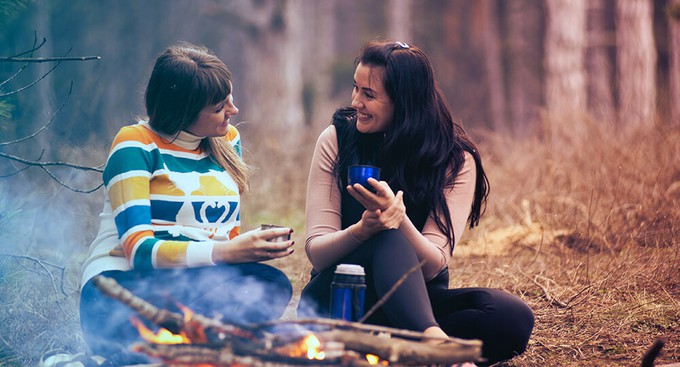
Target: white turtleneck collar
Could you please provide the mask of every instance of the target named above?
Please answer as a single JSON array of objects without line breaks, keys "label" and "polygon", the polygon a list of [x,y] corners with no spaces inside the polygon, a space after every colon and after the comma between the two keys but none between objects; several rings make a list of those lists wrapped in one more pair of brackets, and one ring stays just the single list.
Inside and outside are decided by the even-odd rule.
[{"label": "white turtleneck collar", "polygon": [[201,142],[205,137],[197,136],[191,133],[186,131],[182,131],[175,135],[169,135],[158,131],[152,128],[148,122],[143,120],[139,122],[139,123],[169,142],[187,150],[194,150],[198,148]]}]

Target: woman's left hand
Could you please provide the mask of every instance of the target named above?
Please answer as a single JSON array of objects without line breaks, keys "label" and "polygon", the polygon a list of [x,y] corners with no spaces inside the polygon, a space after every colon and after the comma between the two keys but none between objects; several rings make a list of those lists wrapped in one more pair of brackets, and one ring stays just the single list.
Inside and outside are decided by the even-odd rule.
[{"label": "woman's left hand", "polygon": [[386,181],[378,181],[373,178],[368,178],[368,184],[376,191],[374,192],[370,191],[362,185],[357,183],[353,185],[347,186],[348,193],[363,205],[367,210],[371,211],[379,209],[383,211],[387,210],[392,204],[395,198],[395,194]]},{"label": "woman's left hand", "polygon": [[405,207],[403,201],[403,192],[399,191],[396,195],[390,206],[384,210],[379,209],[371,210],[365,210],[362,215],[361,219],[356,224],[353,231],[354,235],[361,240],[364,241],[381,231],[391,229],[398,229],[406,216],[405,211]]}]

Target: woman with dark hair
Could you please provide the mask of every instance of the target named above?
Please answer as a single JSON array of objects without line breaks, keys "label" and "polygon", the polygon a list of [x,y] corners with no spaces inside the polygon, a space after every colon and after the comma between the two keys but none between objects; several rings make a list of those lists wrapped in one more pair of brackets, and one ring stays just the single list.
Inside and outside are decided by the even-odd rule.
[{"label": "woman with dark hair", "polygon": [[[328,315],[331,283],[336,265],[345,263],[362,265],[366,271],[366,309],[370,309],[407,272],[422,261],[422,270],[411,274],[366,322],[418,331],[434,339],[448,336],[482,340],[485,364],[507,359],[524,352],[535,320],[531,309],[519,298],[497,289],[481,288],[449,289],[448,261],[466,226],[477,226],[490,189],[478,149],[459,124],[454,122],[434,78],[432,67],[426,55],[419,48],[400,42],[371,42],[365,45],[356,61],[351,107],[338,109],[333,117],[332,125],[323,131],[317,141],[309,175],[306,210],[306,253],[313,266],[312,278],[303,290],[299,313]],[[381,169],[381,180],[368,179],[371,191],[360,184],[348,185],[347,173],[350,165],[375,165]]]},{"label": "woman with dark hair", "polygon": [[157,59],[146,88],[145,98],[148,120],[122,128],[114,139],[103,174],[107,197],[97,237],[91,245],[88,258],[83,266],[80,317],[84,338],[93,353],[107,357],[111,364],[132,364],[138,356],[127,352],[128,345],[141,338],[129,319],[134,313],[125,305],[102,294],[93,284],[92,278],[98,274],[112,278],[136,295],[162,308],[179,311],[178,304],[209,317],[219,317],[233,323],[260,322],[281,316],[292,295],[292,287],[286,275],[279,270],[259,262],[287,256],[293,252],[293,241],[271,241],[282,236],[289,237],[292,228],[258,229],[241,234],[240,196],[248,187],[249,168],[241,158],[240,135],[229,119],[240,111],[234,104],[231,74],[224,63],[205,47],[184,43],[167,48]]}]

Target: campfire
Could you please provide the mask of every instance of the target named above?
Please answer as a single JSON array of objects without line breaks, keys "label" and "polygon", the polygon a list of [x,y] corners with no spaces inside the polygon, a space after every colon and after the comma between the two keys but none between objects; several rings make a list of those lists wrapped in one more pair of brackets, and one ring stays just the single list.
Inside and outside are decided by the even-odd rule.
[{"label": "campfire", "polygon": [[105,294],[129,306],[140,316],[158,327],[156,332],[148,328],[138,319],[132,319],[145,342],[132,345],[134,351],[159,359],[164,365],[201,367],[244,366],[268,367],[287,366],[360,366],[382,365],[399,366],[450,365],[454,363],[479,360],[481,353],[481,342],[476,340],[446,339],[437,344],[427,341],[422,333],[340,320],[320,318],[301,319],[292,321],[276,320],[260,324],[238,325],[230,324],[195,313],[186,307],[180,306],[182,314],[159,308],[136,296],[121,286],[114,280],[100,275],[94,278],[95,286]]}]

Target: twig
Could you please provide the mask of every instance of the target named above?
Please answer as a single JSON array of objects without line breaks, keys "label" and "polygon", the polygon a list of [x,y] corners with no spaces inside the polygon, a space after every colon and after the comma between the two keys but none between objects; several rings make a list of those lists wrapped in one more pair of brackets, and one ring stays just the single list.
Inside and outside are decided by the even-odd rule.
[{"label": "twig", "polygon": [[22,62],[33,63],[52,62],[59,61],[57,62],[66,61],[80,61],[95,60],[99,60],[102,58],[99,56],[82,56],[80,57],[56,57],[34,58],[28,58],[8,57],[4,57],[0,58],[0,62]]},{"label": "twig", "polygon": [[382,306],[397,289],[407,278],[410,274],[418,270],[427,262],[424,260],[414,266],[408,271],[396,282],[392,286],[371,308],[365,313],[363,317],[358,320],[359,323],[362,323],[375,312],[378,308]]},{"label": "twig", "polygon": [[46,42],[46,38],[43,37],[42,42],[38,45],[36,47],[37,41],[37,34],[34,30],[34,37],[33,48],[15,55],[11,57],[18,57],[27,54],[31,54],[41,48]]},{"label": "twig", "polygon": [[[27,85],[16,90],[6,93],[0,94],[0,97],[5,97],[20,93],[21,92],[31,87],[36,84],[43,79],[53,71],[60,65],[62,61],[58,61],[55,65],[44,74]],[[66,54],[68,54],[71,50],[72,49],[69,49]]]},{"label": "twig", "polygon": [[[33,48],[29,50],[13,56],[16,57],[27,54],[33,55],[33,52],[42,47],[46,42],[46,38],[43,38],[42,42],[38,45],[36,47],[37,41],[37,35],[34,31],[34,39]],[[0,87],[1,87],[15,78],[24,70],[25,70],[29,63],[25,63],[20,69],[11,76],[5,80],[0,83]]]},{"label": "twig", "polygon": [[[50,278],[53,289],[55,293],[59,293],[58,292],[53,273],[47,269],[47,266],[53,267],[59,270],[61,279],[60,284],[60,288],[61,292],[64,296],[68,296],[68,294],[65,290],[64,279],[65,271],[65,267],[51,263],[47,261],[30,256],[5,253],[0,253],[0,256],[13,258],[18,261],[18,259],[25,259],[30,260],[39,265]],[[28,271],[33,271],[25,267],[24,267]],[[19,263],[22,267],[24,265]],[[40,273],[36,274],[44,275]]]},{"label": "twig", "polygon": [[[567,308],[570,306],[569,305],[562,302],[553,297],[545,286],[539,283],[535,278],[536,277],[531,277],[527,274],[520,270],[520,273],[526,277],[530,280],[542,290],[547,300],[552,304],[560,308]],[[585,291],[586,287],[583,291]]]},{"label": "twig", "polygon": [[11,141],[4,142],[0,142],[0,146],[10,145],[20,143],[24,141],[28,140],[36,136],[41,132],[45,130],[54,120],[56,116],[61,110],[65,105],[72,93],[73,83],[71,81],[68,93],[61,104],[52,115],[48,121],[39,129],[33,133],[24,137]]},{"label": "twig", "polygon": [[25,159],[9,154],[0,151],[0,157],[6,158],[11,160],[32,166],[44,167],[55,166],[63,166],[81,170],[86,171],[93,171],[103,173],[103,166],[91,167],[93,166],[86,166],[74,164],[63,162],[49,162],[33,161]]}]

